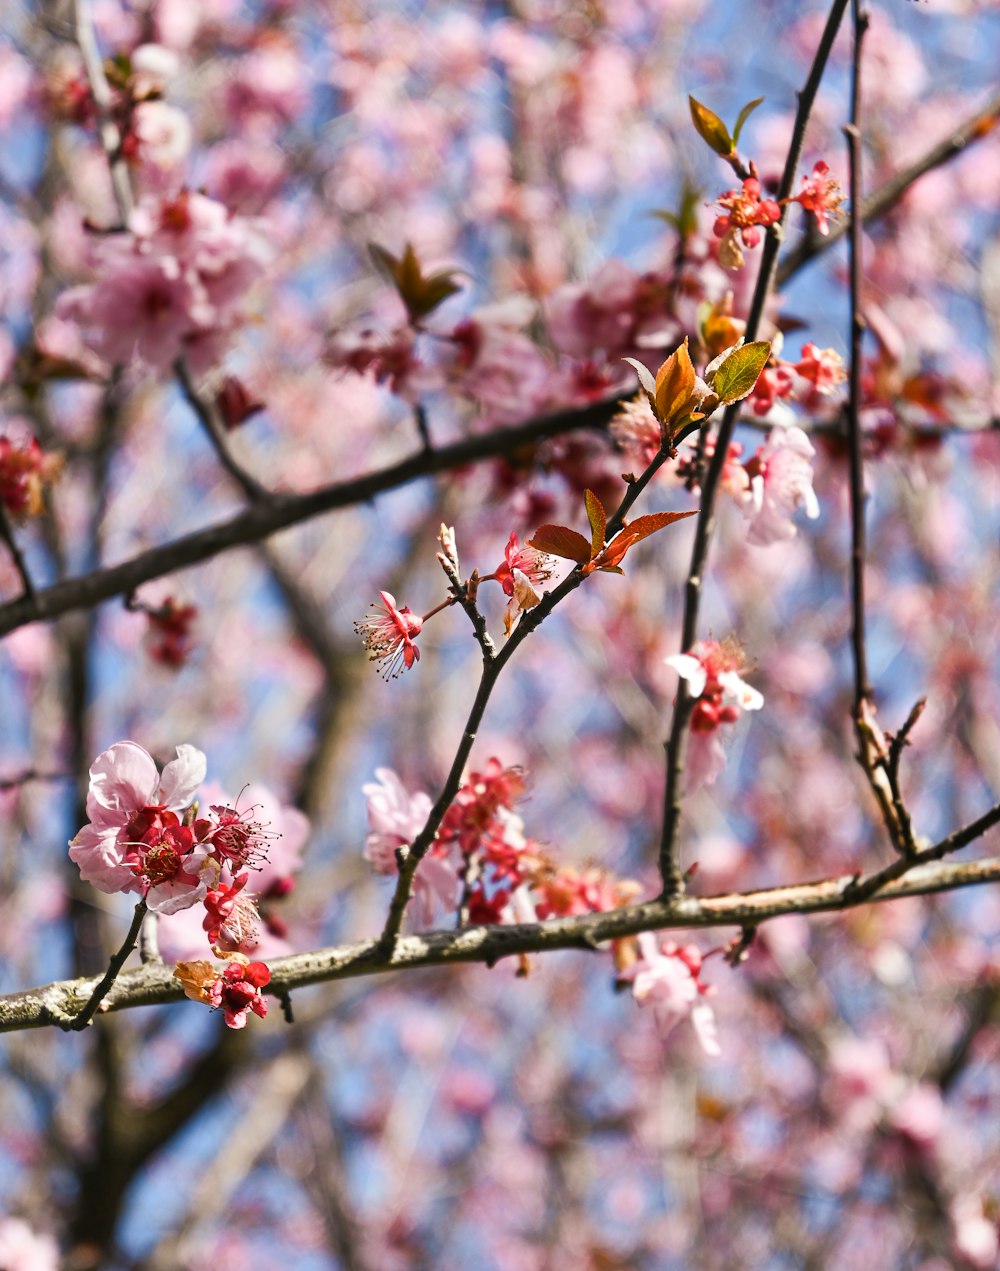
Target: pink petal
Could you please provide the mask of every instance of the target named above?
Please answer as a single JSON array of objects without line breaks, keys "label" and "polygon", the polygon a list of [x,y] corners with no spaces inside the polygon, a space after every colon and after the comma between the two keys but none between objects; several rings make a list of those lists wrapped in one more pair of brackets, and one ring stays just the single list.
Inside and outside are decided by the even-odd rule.
[{"label": "pink petal", "polygon": [[87,802],[87,813],[91,820],[99,824],[123,823],[133,811],[155,802],[158,780],[156,765],[146,749],[131,741],[123,741],[112,746],[96,759],[90,770],[90,784]]},{"label": "pink petal", "polygon": [[204,781],[207,769],[206,757],[200,750],[190,744],[181,744],[176,749],[177,758],[165,765],[160,784],[160,797],[165,806],[174,810],[180,810],[191,804],[198,789]]},{"label": "pink petal", "polygon": [[138,889],[138,881],[130,868],[123,863],[121,852],[117,844],[118,828],[113,826],[109,828],[88,824],[82,828],[70,844],[69,856],[79,867],[82,879],[108,894]]}]

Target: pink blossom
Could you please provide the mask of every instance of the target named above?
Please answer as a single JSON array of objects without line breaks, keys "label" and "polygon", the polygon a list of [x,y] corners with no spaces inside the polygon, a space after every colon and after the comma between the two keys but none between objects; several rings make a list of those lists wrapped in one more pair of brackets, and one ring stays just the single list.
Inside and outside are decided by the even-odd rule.
[{"label": "pink blossom", "polygon": [[110,362],[123,363],[135,358],[153,370],[164,371],[183,352],[199,371],[218,358],[241,316],[240,305],[249,287],[261,273],[269,251],[260,233],[244,218],[230,215],[224,206],[202,195],[184,191],[170,199],[147,196],[135,209],[129,223],[129,233],[100,241],[93,254],[98,281],[63,294],[57,304],[57,316],[78,322],[89,345]]},{"label": "pink blossom", "polygon": [[262,1019],[267,1015],[268,1004],[259,991],[270,982],[270,972],[265,963],[252,961],[245,965],[239,961],[232,961],[209,989],[209,1000],[212,1007],[223,1009],[226,1025],[238,1030],[246,1026],[249,1010]]},{"label": "pink blossom", "polygon": [[206,762],[204,754],[189,744],[176,747],[177,758],[166,764],[161,777],[151,756],[139,744],[124,740],[101,754],[91,768],[86,810],[90,820],[71,841],[69,855],[81,870],[81,877],[106,893],[133,891],[143,894],[151,911],[170,913],[194,904],[204,896],[207,884],[198,871],[205,852],[194,852],[194,836],[188,827],[180,826],[176,813],[188,807],[205,776]]},{"label": "pink blossom", "polygon": [[811,176],[803,178],[803,188],[799,195],[789,201],[793,202],[798,201],[804,209],[813,213],[819,233],[827,236],[829,232],[829,219],[838,217],[844,197],[838,182],[829,176],[829,166],[822,160],[815,164]]},{"label": "pink blossom", "polygon": [[377,782],[364,784],[362,792],[366,798],[370,832],[366,840],[364,856],[379,874],[391,874],[396,872],[395,852],[399,847],[411,844],[426,824],[432,805],[429,795],[421,791],[409,795],[394,771],[382,768],[376,770]]},{"label": "pink blossom", "polygon": [[748,541],[762,546],[795,538],[797,531],[792,518],[797,509],[802,508],[810,519],[818,518],[820,509],[812,484],[813,475],[812,460],[815,450],[803,430],[795,426],[774,428],[766,443],[747,466],[751,479],[751,500],[746,509],[751,518]]},{"label": "pink blossom", "polygon": [[[396,852],[399,848],[409,846],[424,828],[432,806],[429,796],[422,792],[408,794],[396,774],[388,769],[376,769],[377,782],[364,785],[361,791],[367,798],[370,832],[367,837],[363,854],[378,874],[389,875],[397,872]],[[457,901],[458,873],[453,850],[440,842],[434,846],[419,864],[414,880],[412,899],[407,911],[407,926],[422,928],[432,925],[440,908],[453,910]]]},{"label": "pink blossom", "polygon": [[58,1248],[54,1239],[49,1234],[38,1234],[24,1221],[18,1218],[0,1217],[0,1266],[5,1271],[58,1271],[60,1263]]},{"label": "pink blossom", "polygon": [[489,577],[499,582],[509,599],[505,614],[505,631],[508,636],[516,625],[521,613],[537,606],[541,598],[535,588],[551,576],[553,562],[551,557],[531,547],[520,545],[518,536],[512,531],[506,547],[504,560]]},{"label": "pink blossom", "polygon": [[690,1018],[699,1041],[705,1053],[713,1056],[721,1054],[713,1011],[703,999],[708,990],[700,981],[701,955],[695,946],[678,947],[673,941],[659,940],[653,932],[638,934],[639,958],[620,973],[619,979],[632,983],[634,999],[641,1006],[651,1004],[659,1026],[665,1034],[684,1018]]},{"label": "pink blossom", "polygon": [[179,167],[186,158],[191,146],[192,128],[189,119],[183,112],[163,101],[155,100],[141,102],[135,107],[130,138],[134,152],[143,162],[157,168],[169,171]]},{"label": "pink blossom", "polygon": [[109,248],[104,254],[105,270],[96,284],[66,291],[57,301],[56,316],[78,322],[90,346],[110,363],[126,363],[135,358],[154,370],[165,371],[180,354],[186,334],[203,322],[209,322],[212,315],[204,299],[173,257],[152,258]]},{"label": "pink blossom", "polygon": [[721,725],[735,723],[741,712],[760,710],[764,703],[763,696],[738,675],[744,664],[742,649],[734,640],[724,642],[706,641],[697,643],[689,653],[669,656],[664,660],[687,682],[689,692],[695,703],[691,716],[686,773],[686,788],[691,792],[714,782],[724,766],[725,758],[718,732]]},{"label": "pink blossom", "polygon": [[363,623],[354,623],[356,633],[361,636],[363,645],[369,651],[369,660],[383,663],[382,674],[385,679],[394,678],[404,669],[409,669],[419,660],[420,652],[415,643],[416,638],[422,630],[422,619],[418,617],[406,606],[397,608],[395,599],[391,593],[380,591],[382,610],[374,609]]}]

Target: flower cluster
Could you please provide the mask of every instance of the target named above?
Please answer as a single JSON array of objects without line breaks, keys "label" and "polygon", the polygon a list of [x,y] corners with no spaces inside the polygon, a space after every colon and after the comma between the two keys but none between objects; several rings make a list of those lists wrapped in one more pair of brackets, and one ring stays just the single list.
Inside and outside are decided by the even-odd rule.
[{"label": "flower cluster", "polygon": [[769,198],[761,199],[761,182],[754,175],[744,180],[741,189],[727,191],[716,201],[726,214],[717,218],[713,227],[714,235],[721,240],[719,246],[719,261],[726,269],[735,270],[742,268],[745,262],[738,240],[747,248],[754,248],[761,240],[761,227],[768,227],[781,220],[781,208],[777,202]]},{"label": "flower cluster", "polygon": [[739,673],[745,667],[743,652],[735,641],[728,640],[724,642],[708,641],[699,642],[687,653],[670,656],[664,660],[687,682],[689,695],[695,700],[691,716],[686,776],[689,791],[714,782],[726,761],[718,730],[724,725],[735,723],[742,711],[760,710],[764,703],[762,695],[742,679]]},{"label": "flower cluster", "polygon": [[209,961],[180,962],[174,973],[181,982],[186,996],[223,1011],[226,1025],[237,1030],[246,1026],[249,1010],[262,1019],[267,1015],[268,1005],[260,990],[270,982],[270,971],[263,962],[253,961],[242,955],[235,955],[222,971]]},{"label": "flower cluster", "polygon": [[[513,809],[525,792],[525,777],[518,767],[505,767],[494,757],[481,770],[470,773],[445,814],[435,840],[421,862],[414,880],[414,898],[408,916],[412,926],[427,927],[441,911],[459,910],[472,923],[505,923],[604,911],[629,903],[639,893],[638,883],[616,879],[596,867],[582,870],[557,865],[539,843],[525,836],[523,820]],[[432,803],[424,792],[409,794],[393,771],[379,768],[376,781],[361,788],[368,801],[369,833],[363,853],[378,873],[391,874],[397,870],[397,854],[411,844],[427,823]]]},{"label": "flower cluster", "polygon": [[[428,619],[454,603],[457,598],[455,593],[422,617],[416,615],[406,606],[399,606],[391,592],[379,591],[380,602],[370,610],[364,621],[353,624],[372,662],[381,663],[381,673],[385,679],[395,678],[418,661],[421,653],[415,642]],[[483,575],[476,573],[466,586],[467,593],[472,599],[479,584],[489,581],[498,582],[508,599],[504,617],[505,634],[509,636],[523,613],[538,605],[542,597],[536,589],[551,576],[554,562],[550,556],[530,546],[521,544],[516,533],[511,533],[502,560],[491,573]],[[440,539],[445,550],[438,557],[451,579],[457,577],[458,564],[453,531],[442,525]]]},{"label": "flower cluster", "polygon": [[[204,816],[193,799],[206,774],[205,756],[193,746],[182,744],[160,774],[150,754],[133,741],[122,741],[102,753],[91,766],[87,806],[89,821],[71,841],[69,853],[85,880],[105,893],[132,892],[142,896],[150,912],[169,917],[202,904],[202,937],[216,955],[231,962],[225,972],[216,972],[218,986],[210,991],[203,977],[201,984],[213,1006],[225,1005],[227,1024],[243,1027],[229,1019],[243,1009],[233,1005],[242,995],[250,1009],[261,1016],[267,1007],[259,999],[259,990],[270,978],[266,968],[246,957],[257,948],[260,918],[256,898],[246,890],[251,870],[259,870],[266,862],[267,842],[274,835],[253,817],[254,808],[241,812],[226,803],[212,804]],[[246,966],[247,975],[233,976],[233,959]]]},{"label": "flower cluster", "polygon": [[89,345],[110,363],[125,363],[134,358],[148,368],[162,372],[183,354],[198,374],[216,365],[242,316],[241,304],[249,288],[262,272],[269,253],[262,235],[249,219],[229,213],[222,204],[201,194],[183,190],[172,198],[147,197],[140,202],[130,219],[127,233],[103,237],[95,249],[96,283],[67,291],[58,302],[57,315],[78,322]]},{"label": "flower cluster", "polygon": [[652,1005],[659,1026],[665,1033],[683,1018],[690,1018],[697,1038],[706,1054],[713,1056],[721,1054],[713,1010],[704,999],[713,990],[701,982],[700,975],[703,960],[700,951],[693,945],[679,946],[672,941],[659,939],[650,931],[638,935],[627,952],[621,948],[626,942],[619,942],[618,958],[628,963],[619,970],[618,980],[631,984],[635,1001],[641,1006]]},{"label": "flower cluster", "polygon": [[59,476],[63,461],[59,455],[45,452],[35,438],[19,442],[0,435],[0,503],[8,514],[17,520],[36,515],[42,510],[44,486]]}]

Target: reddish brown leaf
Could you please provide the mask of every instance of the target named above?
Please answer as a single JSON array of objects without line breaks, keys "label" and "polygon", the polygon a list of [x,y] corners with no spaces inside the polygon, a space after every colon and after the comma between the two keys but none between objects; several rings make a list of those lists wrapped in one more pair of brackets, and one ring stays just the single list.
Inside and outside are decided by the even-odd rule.
[{"label": "reddish brown leaf", "polygon": [[563,558],[572,560],[581,566],[587,563],[591,560],[591,548],[586,538],[578,532],[567,527],[549,524],[539,526],[532,538],[528,540],[528,545],[540,551]]}]

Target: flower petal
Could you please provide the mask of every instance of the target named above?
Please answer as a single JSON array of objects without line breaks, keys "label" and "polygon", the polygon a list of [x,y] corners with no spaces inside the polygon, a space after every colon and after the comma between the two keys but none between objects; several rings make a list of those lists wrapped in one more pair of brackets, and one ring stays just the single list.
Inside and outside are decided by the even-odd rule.
[{"label": "flower petal", "polygon": [[191,804],[198,789],[204,781],[207,769],[207,761],[203,752],[190,744],[183,744],[176,747],[177,757],[165,766],[160,783],[160,798],[165,806],[175,811],[185,808]]}]

